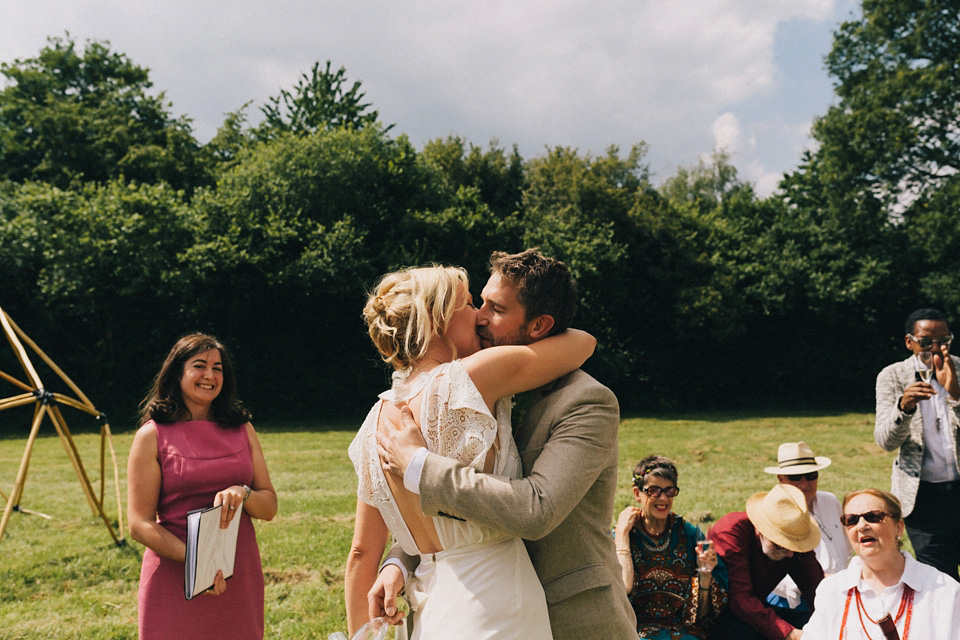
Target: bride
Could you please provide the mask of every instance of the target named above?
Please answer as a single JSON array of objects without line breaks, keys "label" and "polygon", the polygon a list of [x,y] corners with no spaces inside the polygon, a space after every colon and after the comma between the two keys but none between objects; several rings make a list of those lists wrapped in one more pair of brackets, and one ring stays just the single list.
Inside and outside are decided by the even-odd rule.
[{"label": "bride", "polygon": [[405,593],[414,614],[413,640],[433,640],[441,638],[551,640],[545,596],[521,539],[476,524],[448,517],[426,517],[419,507],[419,496],[405,489],[401,480],[383,472],[377,452],[376,431],[388,428],[391,419],[399,420],[400,406],[407,403],[421,427],[428,449],[484,472],[515,478],[520,476],[521,464],[510,426],[511,394],[537,388],[579,367],[593,352],[596,342],[591,335],[573,329],[530,345],[492,347],[481,351],[466,273],[461,268],[436,266],[401,270],[383,276],[365,304],[364,315],[371,338],[384,360],[396,368],[392,388],[380,395],[348,450],[360,480],[353,542],[347,561],[345,589],[349,632],[353,633],[369,619],[366,596],[373,584],[390,532],[406,554],[421,556],[419,566]]}]

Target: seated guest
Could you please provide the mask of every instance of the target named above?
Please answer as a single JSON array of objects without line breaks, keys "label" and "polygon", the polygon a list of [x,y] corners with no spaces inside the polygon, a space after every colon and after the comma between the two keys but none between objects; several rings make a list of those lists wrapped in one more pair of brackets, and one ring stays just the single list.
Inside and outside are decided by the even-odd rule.
[{"label": "seated guest", "polygon": [[[781,444],[778,450],[778,465],[764,468],[765,473],[777,475],[778,482],[795,486],[804,494],[809,512],[817,522],[821,535],[820,543],[814,551],[826,577],[847,567],[852,554],[851,547],[840,521],[842,510],[840,502],[833,493],[818,490],[819,471],[830,465],[832,460],[823,456],[814,456],[811,447],[803,442]],[[770,603],[790,608],[809,609],[810,603],[802,602],[799,590],[791,578],[786,576],[767,599]]]},{"label": "seated guest", "polygon": [[800,490],[788,484],[777,484],[769,491],[756,494],[747,500],[746,512],[735,512],[723,516],[711,530],[710,535],[720,556],[726,564],[729,580],[730,606],[718,621],[716,638],[743,640],[763,639],[776,640],[797,640],[802,637],[801,628],[809,617],[809,613],[774,607],[765,601],[767,594],[787,575],[791,576],[808,602],[813,602],[817,586],[823,578],[823,571],[813,551],[820,542],[820,532],[816,522],[808,512],[805,498]]},{"label": "seated guest", "polygon": [[697,544],[703,537],[701,532],[672,511],[673,499],[679,493],[677,468],[669,459],[661,456],[647,456],[635,467],[633,493],[639,507],[629,506],[620,513],[615,532],[618,560],[621,564],[623,580],[637,618],[639,637],[643,639],[682,640],[696,640],[706,638],[727,601],[727,579],[726,572],[715,551]]},{"label": "seated guest", "polygon": [[886,638],[879,623],[889,614],[890,623],[896,628],[900,638],[960,639],[960,585],[946,574],[928,565],[917,562],[912,556],[899,550],[904,527],[899,500],[888,492],[877,489],[866,489],[850,493],[844,499],[842,521],[849,539],[857,555],[846,569],[824,580],[817,590],[814,613],[803,632],[810,638]]}]

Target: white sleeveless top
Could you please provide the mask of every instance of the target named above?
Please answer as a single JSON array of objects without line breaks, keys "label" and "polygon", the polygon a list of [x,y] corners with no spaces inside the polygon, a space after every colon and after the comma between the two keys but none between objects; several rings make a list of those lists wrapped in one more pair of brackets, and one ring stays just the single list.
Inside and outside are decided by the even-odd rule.
[{"label": "white sleeveless top", "polygon": [[[358,498],[379,510],[386,524],[405,553],[416,556],[420,553],[386,482],[377,452],[375,434],[383,402],[406,402],[422,391],[421,406],[421,429],[429,451],[454,459],[481,472],[488,452],[497,441],[498,449],[492,474],[513,478],[520,477],[522,468],[517,448],[512,436],[510,423],[512,400],[508,398],[499,399],[495,405],[496,417],[491,414],[478,390],[460,362],[454,361],[441,365],[408,381],[401,373],[394,374],[393,387],[379,396],[382,400],[373,406],[348,450],[359,479]],[[501,532],[469,522],[434,516],[432,520],[444,550],[508,537]]]}]

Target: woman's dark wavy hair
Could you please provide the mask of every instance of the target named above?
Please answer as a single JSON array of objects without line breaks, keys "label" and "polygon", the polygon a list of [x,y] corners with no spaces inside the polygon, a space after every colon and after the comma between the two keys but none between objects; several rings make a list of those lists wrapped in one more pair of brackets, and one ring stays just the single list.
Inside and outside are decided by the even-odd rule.
[{"label": "woman's dark wavy hair", "polygon": [[160,424],[167,424],[191,419],[190,413],[183,400],[180,383],[185,365],[189,359],[212,348],[220,351],[223,371],[223,378],[220,392],[211,404],[210,419],[222,426],[235,427],[250,421],[252,416],[239,400],[234,370],[229,352],[214,336],[200,333],[193,333],[180,338],[168,354],[147,395],[141,403],[140,425],[151,419]]}]

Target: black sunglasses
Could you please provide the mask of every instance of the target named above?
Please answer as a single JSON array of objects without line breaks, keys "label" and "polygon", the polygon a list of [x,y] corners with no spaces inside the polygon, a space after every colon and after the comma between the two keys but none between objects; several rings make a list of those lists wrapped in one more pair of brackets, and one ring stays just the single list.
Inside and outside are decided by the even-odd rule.
[{"label": "black sunglasses", "polygon": [[680,489],[676,486],[672,486],[664,488],[657,486],[651,486],[642,489],[640,489],[650,497],[657,498],[662,494],[667,497],[672,498],[679,494]]},{"label": "black sunglasses", "polygon": [[840,520],[843,525],[848,528],[856,525],[861,517],[868,523],[875,524],[882,522],[884,518],[889,516],[893,517],[889,514],[878,510],[874,510],[861,514],[842,514]]},{"label": "black sunglasses", "polygon": [[814,471],[809,473],[801,474],[787,474],[786,476],[790,481],[794,482],[798,482],[804,479],[808,481],[814,481],[818,479],[819,475],[818,471]]},{"label": "black sunglasses", "polygon": [[954,336],[951,334],[945,337],[937,338],[926,337],[918,338],[911,334],[907,334],[907,337],[916,342],[921,349],[928,349],[934,345],[949,347],[951,344]]}]

